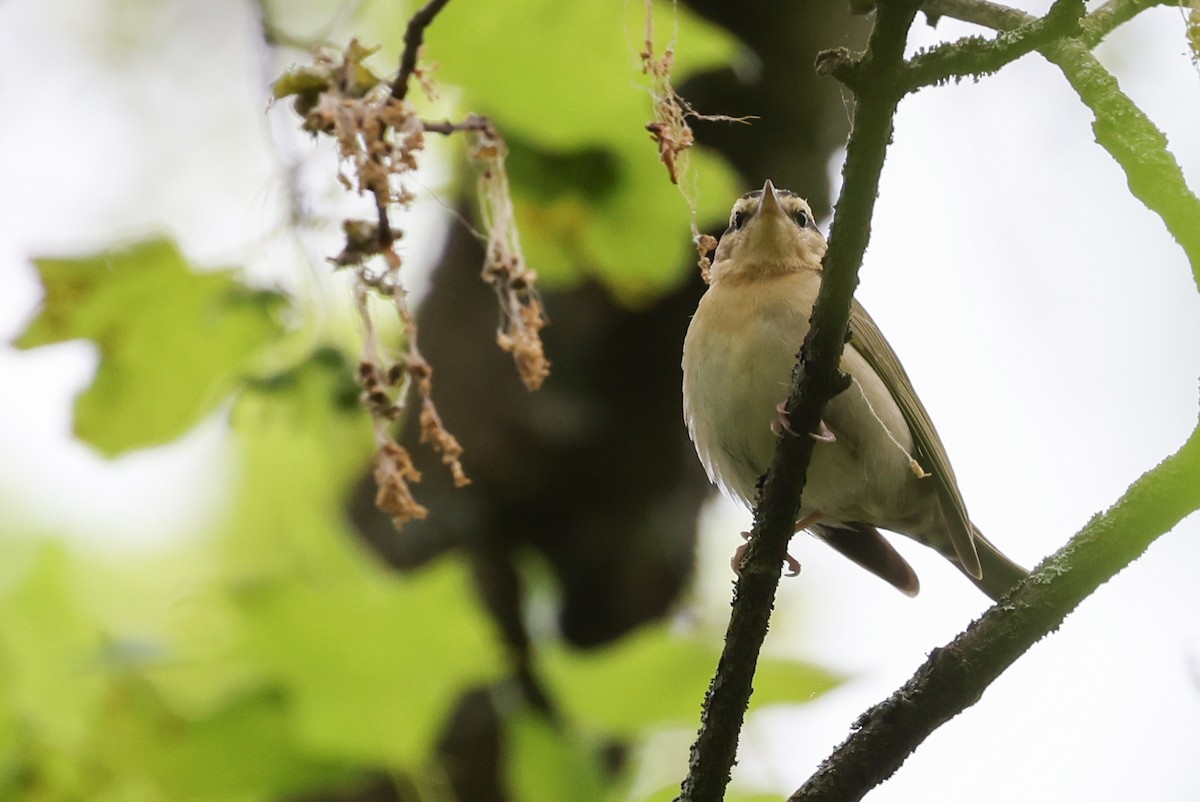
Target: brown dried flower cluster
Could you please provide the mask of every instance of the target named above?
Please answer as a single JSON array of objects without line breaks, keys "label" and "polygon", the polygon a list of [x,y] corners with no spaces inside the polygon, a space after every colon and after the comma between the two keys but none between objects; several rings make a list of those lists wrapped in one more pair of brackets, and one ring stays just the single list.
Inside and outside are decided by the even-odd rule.
[{"label": "brown dried flower cluster", "polygon": [[479,200],[487,237],[482,277],[496,292],[501,311],[501,319],[497,334],[497,344],[512,355],[520,377],[530,391],[538,389],[549,375],[550,363],[545,356],[540,333],[546,322],[543,308],[535,287],[536,273],[526,266],[520,246],[505,166],[507,149],[502,139],[488,126],[474,131],[473,158],[477,164],[479,175]]},{"label": "brown dried flower cluster", "polygon": [[644,46],[641,54],[642,70],[650,79],[650,90],[655,120],[645,125],[658,147],[660,159],[666,167],[670,181],[678,187],[688,205],[691,217],[691,232],[698,256],[698,262],[704,282],[710,281],[711,253],[716,247],[716,239],[699,231],[694,187],[686,186],[681,182],[687,171],[687,152],[695,143],[694,133],[687,122],[688,118],[746,123],[754,118],[699,114],[676,91],[671,83],[671,73],[674,63],[674,45],[667,45],[661,56],[655,57],[653,30],[653,0],[644,0],[646,13]]},{"label": "brown dried flower cluster", "polygon": [[651,3],[647,0],[647,36],[644,49],[641,54],[643,72],[651,78],[651,89],[655,120],[645,126],[658,147],[660,159],[666,167],[671,183],[678,184],[686,165],[682,158],[686,150],[693,146],[695,137],[685,118],[692,112],[686,101],[677,94],[669,80],[674,59],[673,47],[668,46],[660,57],[655,58],[652,37]]},{"label": "brown dried flower cluster", "polygon": [[380,444],[375,456],[374,476],[377,488],[375,503],[379,509],[389,514],[398,528],[408,521],[426,519],[429,510],[415,499],[410,485],[420,481],[422,475],[414,466],[408,451],[395,442]]},{"label": "brown dried flower cluster", "polygon": [[712,255],[715,251],[718,244],[718,239],[709,234],[705,233],[693,232],[699,234],[694,239],[699,259],[698,264],[701,271],[702,280],[707,284],[711,282],[711,277]]},{"label": "brown dried flower cluster", "polygon": [[[536,274],[523,265],[504,163],[506,145],[485,117],[471,116],[461,123],[422,121],[406,98],[407,80],[415,78],[429,96],[433,93],[429,69],[416,68],[416,46],[401,59],[407,66],[392,85],[377,77],[364,63],[374,51],[353,40],[344,52],[321,50],[310,65],[291,70],[274,84],[276,98],[292,97],[305,131],[335,139],[340,157],[339,181],[348,189],[374,198],[375,220],[350,219],[343,222],[344,246],[331,263],[353,271],[357,307],[363,330],[363,354],[358,373],[362,403],[372,417],[378,450],[375,462],[378,507],[390,515],[397,527],[428,514],[412,493],[410,485],[422,479],[406,449],[395,440],[391,425],[401,416],[413,385],[419,401],[420,440],[439,452],[457,487],[470,483],[461,461],[463,447],[444,425],[433,400],[433,369],[418,349],[418,328],[408,306],[400,274],[402,259],[393,246],[402,234],[390,224],[390,212],[409,208],[415,196],[407,187],[428,133],[469,132],[474,138],[474,159],[480,166],[480,195],[487,235],[487,254],[482,276],[498,292],[502,321],[497,340],[501,348],[513,354],[521,378],[530,390],[539,388],[549,372],[539,333],[546,321],[534,285]],[[385,357],[378,339],[370,301],[372,295],[390,299],[404,330],[404,344],[392,358]],[[437,10],[433,4],[421,12],[419,29],[428,24]]]}]

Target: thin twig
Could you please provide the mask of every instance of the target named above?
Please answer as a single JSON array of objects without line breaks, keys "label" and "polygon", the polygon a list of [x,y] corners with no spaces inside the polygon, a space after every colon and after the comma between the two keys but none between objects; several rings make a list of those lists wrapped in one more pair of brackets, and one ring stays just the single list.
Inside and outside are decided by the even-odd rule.
[{"label": "thin twig", "polygon": [[[1021,10],[986,0],[929,0],[922,9],[932,16],[945,16],[999,31],[1011,31],[1035,21],[1034,17]],[[1142,12],[1156,6],[1183,6],[1188,0],[1112,0],[1085,17],[1081,24],[1082,41],[1090,47],[1094,47],[1110,32]]]},{"label": "thin twig", "polygon": [[[1172,2],[1151,3],[1146,0],[1113,0],[1084,20],[1084,41],[1068,39],[1052,42],[1041,49],[1042,54],[1059,68],[1094,115],[1093,129],[1098,143],[1107,150],[1125,172],[1131,192],[1160,217],[1187,255],[1196,281],[1200,286],[1200,202],[1188,186],[1177,161],[1167,147],[1167,139],[1148,117],[1121,91],[1117,82],[1090,52],[1087,42],[1098,41],[1111,29],[1107,26],[1131,19],[1134,13],[1156,5],[1176,5]],[[1022,11],[981,0],[927,0],[926,7],[929,11],[992,28],[1011,30],[1034,20]]]},{"label": "thin twig", "polygon": [[1180,6],[1187,5],[1188,0],[1111,0],[1084,19],[1082,42],[1092,49],[1110,32],[1144,11],[1156,6]]},{"label": "thin twig", "polygon": [[[892,118],[902,93],[893,78],[902,62],[906,36],[920,4],[919,0],[896,0],[880,3],[865,58],[857,65],[863,77],[845,163],[843,183],[824,263],[824,276],[813,312],[811,329],[802,346],[787,404],[790,427],[796,431],[817,431],[824,404],[849,384],[838,368],[847,329],[850,306],[867,240],[885,154],[891,136]],[[815,440],[808,437],[784,437],[779,441],[756,506],[754,528],[738,577],[724,649],[702,710],[700,731],[692,748],[688,776],[682,784],[680,799],[690,802],[716,802],[724,797],[751,691],[751,684],[768,623],[789,540],[793,534],[807,469]]]},{"label": "thin twig", "polygon": [[423,43],[424,32],[441,10],[448,4],[449,0],[432,0],[422,8],[409,20],[404,37],[405,46],[401,56],[399,72],[391,87],[391,96],[398,100],[404,99],[408,91],[410,80],[415,70],[420,49]]},{"label": "thin twig", "polygon": [[424,131],[428,133],[435,133],[447,136],[457,132],[490,132],[495,133],[491,119],[482,115],[470,114],[462,122],[454,123],[449,120],[437,121],[430,121],[422,120],[421,124]]},{"label": "thin twig", "polygon": [[1010,31],[1003,31],[990,41],[979,37],[968,37],[930,49],[913,57],[908,63],[906,71],[909,91],[969,76],[977,78],[994,73],[1009,63],[1060,38],[1078,35],[1081,31],[1080,21],[1085,12],[1084,0],[1057,0],[1044,17],[1036,18]]}]

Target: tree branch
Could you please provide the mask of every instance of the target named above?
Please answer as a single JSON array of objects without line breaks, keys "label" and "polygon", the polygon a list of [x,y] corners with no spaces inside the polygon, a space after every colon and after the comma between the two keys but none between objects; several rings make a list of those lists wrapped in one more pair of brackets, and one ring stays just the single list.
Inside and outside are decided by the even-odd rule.
[{"label": "tree branch", "polygon": [[449,0],[432,0],[419,10],[408,22],[404,38],[405,45],[401,56],[399,72],[391,87],[391,96],[398,100],[402,100],[406,97],[411,77],[415,70],[420,47],[423,43],[424,32],[441,10],[448,4]]},{"label": "tree branch", "polygon": [[[1081,600],[1139,556],[1152,541],[1200,506],[1200,426],[1178,452],[1138,480],[1108,512],[1093,519],[1068,545],[1042,563],[1030,578],[945,648],[937,650],[907,684],[856,721],[854,732],[790,799],[811,802],[857,800],[893,773],[930,732],[979,699],[989,684],[1039,639],[1057,627]],[[1144,0],[1115,0],[1082,21],[1080,38],[1051,40],[1039,48],[1045,57],[1059,67],[1093,114],[1096,139],[1125,170],[1131,191],[1161,217],[1187,254],[1200,285],[1200,203],[1189,189],[1161,133],[1127,97],[1088,50],[1112,28],[1155,3]],[[992,3],[967,0],[928,0],[925,10],[1004,30],[1028,29],[1039,21],[1022,12]]]},{"label": "tree branch", "polygon": [[[1162,219],[1169,231],[1187,254],[1196,282],[1200,286],[1200,202],[1188,186],[1177,162],[1168,149],[1166,137],[1120,89],[1116,80],[1098,61],[1089,49],[1089,43],[1099,42],[1115,25],[1128,20],[1138,12],[1155,5],[1174,4],[1144,0],[1113,0],[1085,19],[1082,25],[1084,32],[1082,40],[1068,39],[1052,42],[1041,49],[1042,54],[1059,68],[1094,115],[1093,129],[1098,143],[1107,150],[1125,172],[1131,192]],[[1032,22],[1033,18],[1020,11],[980,0],[927,0],[926,9],[931,12],[1002,30],[1010,30]]]},{"label": "tree branch", "polygon": [[[922,9],[931,17],[945,16],[1000,31],[1012,31],[1033,22],[1037,19],[1023,11],[988,0],[929,0]],[[1093,48],[1110,32],[1143,11],[1156,6],[1174,6],[1185,5],[1188,0],[1112,0],[1084,18],[1080,26],[1082,42]]]},{"label": "tree branch", "polygon": [[472,131],[489,133],[493,136],[498,136],[490,119],[486,116],[475,114],[469,114],[462,122],[456,123],[446,120],[438,122],[422,120],[421,124],[424,131],[428,133],[436,133],[449,136],[454,133]]},{"label": "tree branch", "polygon": [[[1116,25],[1153,4],[1143,0],[1116,0],[1081,22],[1078,1],[1060,0],[1043,20],[985,0],[927,0],[925,10],[1017,33],[984,47],[973,45],[928,54],[906,73],[902,57],[905,38],[920,2],[878,2],[875,29],[862,59],[833,50],[818,59],[818,71],[838,77],[857,94],[854,128],[848,144],[843,183],[824,264],[824,276],[787,402],[790,427],[797,431],[816,431],[824,404],[847,385],[838,369],[857,272],[869,237],[869,225],[896,106],[902,95],[926,81],[1004,64],[1034,47],[1059,66],[1096,116],[1096,138],[1125,169],[1132,192],[1162,217],[1195,266],[1200,264],[1200,205],[1187,187],[1162,135],[1120,90],[1087,49]],[[1148,544],[1200,505],[1200,427],[1179,452],[1139,480],[1109,512],[1093,520],[1068,546],[1044,562],[1033,576],[947,647],[937,651],[905,688],[858,720],[855,732],[792,798],[796,800],[854,800],[888,777],[930,732],[978,699],[985,688],[1034,642],[1057,626],[1082,599],[1143,552]],[[679,800],[720,800],[727,784],[751,690],[751,682],[799,504],[813,445],[811,438],[782,438],[760,490],[754,528],[738,578],[724,652],[704,703],[701,726]]]},{"label": "tree branch", "polygon": [[[895,79],[902,61],[906,36],[920,4],[919,0],[893,0],[879,3],[874,27],[864,58],[850,67],[858,94],[853,131],[848,142],[843,184],[824,262],[824,275],[811,320],[811,329],[802,346],[787,403],[789,426],[797,432],[817,431],[824,404],[849,384],[838,368],[858,272],[866,247],[886,149],[891,139],[893,115],[903,91]],[[689,769],[678,799],[690,802],[715,802],[724,796],[750,694],[753,676],[768,624],[788,542],[792,536],[814,441],[808,437],[783,437],[777,445],[772,464],[762,484],[753,531],[737,582],[724,650],[703,705],[700,730],[692,748]]]},{"label": "tree branch", "polygon": [[1031,577],[944,648],[937,649],[909,681],[886,700],[863,714],[854,725],[855,731],[790,798],[790,802],[852,802],[889,777],[931,732],[979,699],[986,688],[1035,642],[1058,627],[1084,598],[1142,554],[1151,543],[1200,506],[1200,426],[1179,451],[1139,478],[1107,513],[1095,517],[1068,544],[1042,562]]},{"label": "tree branch", "polygon": [[1007,64],[1060,38],[1081,34],[1080,21],[1086,11],[1082,0],[1057,0],[1044,17],[1036,18],[1010,30],[1002,30],[992,41],[973,36],[939,46],[914,56],[907,64],[907,90],[911,92],[923,87],[969,76],[977,78],[994,73]]}]

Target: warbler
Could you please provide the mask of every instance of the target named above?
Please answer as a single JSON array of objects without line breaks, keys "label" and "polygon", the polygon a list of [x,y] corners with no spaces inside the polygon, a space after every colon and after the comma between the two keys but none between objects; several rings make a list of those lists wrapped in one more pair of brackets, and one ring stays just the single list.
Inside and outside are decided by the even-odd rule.
[{"label": "warbler", "polygon": [[[879,532],[880,528],[903,534],[940,552],[994,600],[999,598],[1028,573],[996,549],[971,522],[941,440],[897,356],[867,312],[855,300],[840,368],[850,379],[850,386],[827,403],[817,432],[796,434],[816,438],[795,530],[807,529],[839,552],[909,595],[917,595],[920,582],[909,564]],[[728,227],[720,239],[710,271],[710,284],[689,325],[682,358],[684,417],[696,450],[711,480],[749,507],[755,502],[758,482],[771,463],[778,435],[791,436],[782,413],[799,347],[804,339],[821,280],[826,243],[805,200],[789,190],[776,190],[768,179],[761,190],[748,193],[734,203]]]}]

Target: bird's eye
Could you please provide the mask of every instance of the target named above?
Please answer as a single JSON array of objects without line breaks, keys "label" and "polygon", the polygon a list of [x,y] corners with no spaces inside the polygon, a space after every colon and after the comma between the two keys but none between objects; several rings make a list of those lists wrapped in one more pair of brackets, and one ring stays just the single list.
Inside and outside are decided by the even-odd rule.
[{"label": "bird's eye", "polygon": [[747,217],[746,211],[738,211],[733,214],[731,221],[731,227],[736,230],[740,230],[745,224]]},{"label": "bird's eye", "polygon": [[800,228],[806,228],[809,223],[809,218],[807,213],[802,210],[797,210],[791,214],[792,219],[795,221]]}]

